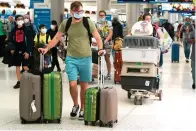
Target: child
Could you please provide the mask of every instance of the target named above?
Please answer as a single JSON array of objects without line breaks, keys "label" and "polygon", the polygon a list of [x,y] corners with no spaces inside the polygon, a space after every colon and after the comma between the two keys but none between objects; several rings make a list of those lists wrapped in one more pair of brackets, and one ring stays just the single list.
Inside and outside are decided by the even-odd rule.
[{"label": "child", "polygon": [[[45,25],[43,24],[42,23],[39,27],[40,32],[41,33],[36,35],[34,40],[35,44],[35,47],[38,48],[42,48],[46,46],[51,40],[50,36],[46,34],[47,30]],[[47,53],[44,57],[44,67],[47,68],[48,68],[51,63],[51,57],[50,52],[48,55]]]}]

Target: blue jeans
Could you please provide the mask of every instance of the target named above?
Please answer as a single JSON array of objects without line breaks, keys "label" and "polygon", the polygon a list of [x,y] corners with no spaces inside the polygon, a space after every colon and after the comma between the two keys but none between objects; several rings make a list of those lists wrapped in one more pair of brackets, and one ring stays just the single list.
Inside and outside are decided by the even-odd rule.
[{"label": "blue jeans", "polygon": [[163,53],[160,54],[160,59],[159,66],[162,67],[163,65]]},{"label": "blue jeans", "polygon": [[189,42],[183,41],[184,50],[185,58],[188,59],[190,58],[190,54],[191,44],[187,43]]}]

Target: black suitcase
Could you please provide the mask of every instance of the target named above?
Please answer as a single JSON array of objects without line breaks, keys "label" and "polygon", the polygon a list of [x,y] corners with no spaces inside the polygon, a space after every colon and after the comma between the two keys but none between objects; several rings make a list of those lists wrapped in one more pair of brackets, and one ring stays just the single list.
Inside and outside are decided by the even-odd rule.
[{"label": "black suitcase", "polygon": [[132,89],[139,89],[143,90],[152,91],[152,89],[158,89],[158,84],[159,86],[158,82],[159,82],[157,78],[155,77],[144,77],[128,76],[121,76],[121,83],[122,87],[124,90],[129,91]]}]

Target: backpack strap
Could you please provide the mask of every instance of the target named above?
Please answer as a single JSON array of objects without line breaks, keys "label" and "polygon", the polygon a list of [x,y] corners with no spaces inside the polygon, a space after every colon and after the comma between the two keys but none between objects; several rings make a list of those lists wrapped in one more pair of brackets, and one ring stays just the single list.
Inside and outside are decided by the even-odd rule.
[{"label": "backpack strap", "polygon": [[65,45],[67,46],[68,40],[68,31],[71,25],[72,21],[72,17],[70,17],[67,21],[65,29],[65,33],[66,37]]},{"label": "backpack strap", "polygon": [[46,34],[46,44],[48,44],[49,34]]},{"label": "backpack strap", "polygon": [[37,34],[37,42],[39,45],[40,41],[40,34]]},{"label": "backpack strap", "polygon": [[88,32],[89,39],[90,45],[91,46],[92,41],[92,37],[93,37],[90,31],[90,26],[89,25],[88,18],[87,17],[83,17],[83,24],[84,26]]}]

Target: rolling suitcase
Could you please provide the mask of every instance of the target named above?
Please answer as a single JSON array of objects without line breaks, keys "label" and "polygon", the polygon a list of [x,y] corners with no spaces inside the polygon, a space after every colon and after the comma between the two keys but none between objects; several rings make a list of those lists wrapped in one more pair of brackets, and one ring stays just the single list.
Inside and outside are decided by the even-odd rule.
[{"label": "rolling suitcase", "polygon": [[101,82],[100,83],[99,81],[101,90],[100,93],[100,127],[110,127],[112,128],[114,123],[116,123],[118,122],[117,118],[118,114],[118,103],[117,92],[115,88],[111,87],[104,87],[104,79],[103,72],[104,66],[103,68],[104,63],[103,65],[104,58],[102,56],[101,59],[101,68],[100,73],[101,77],[100,78]]},{"label": "rolling suitcase", "polygon": [[114,83],[117,84],[115,83],[120,83],[121,79],[121,76],[120,78],[123,63],[122,60],[122,52],[120,51],[115,51],[114,67],[115,68],[114,79]]},{"label": "rolling suitcase", "polygon": [[45,123],[51,122],[55,122],[61,123],[62,109],[62,78],[60,73],[58,72],[51,72],[53,73],[45,74],[44,73],[43,82],[43,118]]},{"label": "rolling suitcase", "polygon": [[173,43],[172,46],[172,52],[171,57],[172,61],[171,59],[172,63],[175,62],[179,63],[180,52],[180,48],[178,43]]},{"label": "rolling suitcase", "polygon": [[41,104],[41,78],[39,75],[35,75],[25,72],[24,72],[21,78],[20,85],[19,103],[19,109],[21,121],[22,124],[34,122],[38,122],[40,123],[42,122],[42,118],[41,109],[42,109]]},{"label": "rolling suitcase", "polygon": [[90,122],[94,127],[96,124],[96,123],[99,119],[99,103],[100,95],[100,91],[98,87],[92,87],[94,88],[90,88],[86,90],[85,95],[85,99],[84,114],[84,119],[85,125],[88,125]]}]

